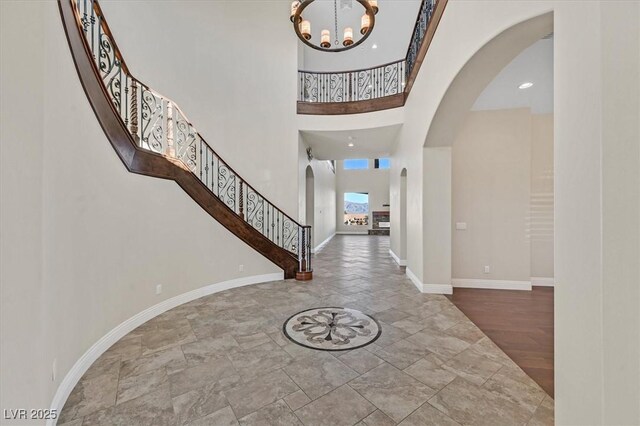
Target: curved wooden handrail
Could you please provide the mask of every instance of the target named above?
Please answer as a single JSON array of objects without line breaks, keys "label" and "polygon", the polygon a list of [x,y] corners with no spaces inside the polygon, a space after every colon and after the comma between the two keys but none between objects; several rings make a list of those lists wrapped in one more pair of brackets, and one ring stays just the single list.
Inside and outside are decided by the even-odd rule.
[{"label": "curved wooden handrail", "polygon": [[[448,0],[423,0],[421,4],[409,45],[404,59],[372,67],[337,72],[298,70],[298,85],[299,83],[297,110],[298,114],[325,115],[336,115],[362,113],[385,110],[404,106],[441,18]],[[386,72],[395,66],[403,72]],[[358,77],[367,82],[360,85]]]},{"label": "curved wooden handrail", "polygon": [[[105,20],[97,0],[57,0],[62,21],[78,75],[91,106],[105,134],[128,171],[148,176],[173,180],[208,213],[230,231],[284,270],[286,278],[311,279],[310,226],[303,226],[270,202],[243,179],[208,145],[175,103],[155,92],[131,74]],[[91,4],[90,17],[79,9],[79,1]],[[154,123],[151,116],[160,110],[160,117]],[[155,131],[153,137],[160,137],[162,141],[151,141],[151,131]],[[214,167],[218,175],[214,182]],[[151,102],[157,109],[152,111]]]},{"label": "curved wooden handrail", "polygon": [[320,71],[302,70],[298,70],[299,73],[320,74],[332,74],[347,73],[351,72],[352,73],[356,73],[362,71],[366,71],[370,70],[374,68],[379,68],[394,64],[402,61],[405,59],[401,59],[393,61],[372,67],[366,67],[358,69],[337,72],[335,71]]}]

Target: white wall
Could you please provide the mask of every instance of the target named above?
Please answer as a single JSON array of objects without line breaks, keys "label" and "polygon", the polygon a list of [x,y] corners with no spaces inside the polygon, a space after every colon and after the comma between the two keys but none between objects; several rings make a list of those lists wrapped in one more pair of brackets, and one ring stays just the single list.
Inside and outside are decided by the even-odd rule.
[{"label": "white wall", "polygon": [[[452,244],[453,278],[485,280],[529,281],[531,277],[553,278],[553,116],[532,114],[528,108],[470,112],[453,145],[453,205]],[[456,222],[467,223],[467,230],[456,230]],[[484,266],[490,266],[490,273],[484,273]]]},{"label": "white wall", "polygon": [[[530,244],[528,236],[528,222],[530,198],[531,132],[531,114],[527,109],[470,112],[453,145],[453,234],[452,243],[453,277],[461,279],[490,279],[518,281],[530,281]],[[467,230],[457,230],[455,225],[459,222],[466,223]],[[490,266],[490,273],[484,273],[484,266]]]},{"label": "white wall", "polygon": [[[304,223],[313,227],[312,234],[312,247],[317,247],[336,233],[336,216],[334,212],[336,211],[336,174],[331,170],[328,161],[319,161],[315,159],[309,162],[306,152],[307,146],[300,137],[298,153],[299,177],[299,197],[300,223]],[[313,223],[306,223],[305,218],[308,217],[306,213],[306,197],[307,197],[305,176],[308,165],[313,169],[314,192],[313,196],[314,202]]]},{"label": "white wall", "polygon": [[[219,225],[172,182],[140,176],[128,173],[105,137],[89,105],[76,74],[55,2],[19,2],[2,2],[2,346],[2,408],[47,408],[64,376],[85,351],[110,330],[142,310],[177,295],[208,285],[241,277],[282,272]],[[297,198],[296,134],[283,123],[294,115],[294,88],[273,79],[281,98],[252,99],[252,108],[230,94],[197,98],[213,108],[203,111],[187,102],[184,110],[202,113],[199,119],[215,135],[224,134],[236,136],[208,139],[242,173],[270,184],[256,185],[295,213]],[[196,89],[187,78],[174,79],[178,69],[194,71],[199,67],[167,66],[168,52],[179,56],[181,52],[162,47],[164,68],[173,70],[161,79],[163,83],[173,82],[167,93],[184,94]],[[274,61],[263,62],[267,57],[240,55],[236,52],[227,75],[249,67],[265,70],[265,80]],[[218,14],[242,15],[248,4],[213,2],[221,7]],[[295,49],[288,56],[282,53],[278,67],[295,70]],[[138,21],[129,41],[141,42],[144,38]],[[265,118],[261,126],[239,125],[249,119]],[[240,88],[242,73],[232,83],[226,82],[232,90]],[[57,380],[51,380],[53,360],[57,360]],[[145,70],[133,63],[132,68],[144,78]],[[199,90],[205,92],[212,86],[203,80]],[[163,284],[162,295],[155,295],[156,284]],[[157,39],[146,48],[160,49]],[[228,120],[222,133],[220,116]],[[128,30],[114,26],[115,35]],[[274,33],[290,39],[289,32]],[[247,161],[241,161],[240,151],[246,153]],[[240,263],[244,264],[244,272],[238,272]],[[293,132],[293,144],[286,139]]]},{"label": "white wall", "polygon": [[[43,150],[45,131],[42,118],[45,98],[43,75],[45,60],[45,34],[43,30],[45,11],[38,2],[0,2],[0,56],[1,72],[0,181],[1,200],[0,209],[0,343],[0,409],[37,407],[48,408],[51,399],[49,374],[51,358],[46,350],[44,308],[48,302],[45,297],[42,278],[43,247],[42,242],[43,176]],[[30,63],[30,67],[7,65]]]},{"label": "white wall", "polygon": [[[389,211],[389,207],[385,207],[384,204],[390,204],[389,183],[389,169],[374,169],[374,159],[369,160],[369,168],[361,170],[344,170],[344,161],[341,160],[336,162],[336,200],[337,208],[335,211],[337,227],[337,232],[356,233],[367,233],[367,229],[372,229],[372,212],[377,211]],[[365,192],[369,194],[369,226],[364,226],[352,225],[348,226],[344,224],[344,194],[350,192]]]},{"label": "white wall", "polygon": [[[640,342],[638,249],[640,236],[638,140],[639,11],[639,2],[489,1],[478,2],[450,1],[421,69],[438,71],[419,74],[405,108],[405,122],[400,132],[392,164],[391,192],[398,192],[400,169],[408,168],[408,267],[420,275],[428,252],[423,251],[423,242],[429,235],[424,228],[424,206],[429,204],[427,188],[423,188],[423,146],[450,145],[459,127],[457,117],[438,117],[438,132],[430,132],[437,109],[453,114],[456,107],[464,117],[476,97],[500,69],[547,28],[546,17],[524,24],[527,31],[520,31],[513,26],[553,10],[555,39],[554,66],[555,130],[555,321],[556,423],[561,424],[640,424]],[[468,61],[475,66],[462,69]]]},{"label": "white wall", "polygon": [[553,168],[554,164],[553,151],[554,144],[553,125],[553,114],[533,114],[531,118],[532,129],[531,146],[531,194],[529,220],[529,236],[531,243],[531,277],[554,278],[554,179]]},{"label": "white wall", "polygon": [[295,124],[297,83],[297,43],[288,18],[290,1],[282,0],[163,1],[145,0],[129,2],[106,0],[100,3],[131,72],[155,90],[176,102],[211,146],[244,178],[291,217],[297,217],[297,128]]},{"label": "white wall", "polygon": [[640,262],[640,177],[639,149],[640,131],[638,126],[640,90],[640,6],[638,2],[604,1],[583,3],[578,8],[572,3],[557,2],[555,10],[555,183],[556,205],[555,303],[556,309],[555,329],[556,421],[561,424],[640,424]]}]

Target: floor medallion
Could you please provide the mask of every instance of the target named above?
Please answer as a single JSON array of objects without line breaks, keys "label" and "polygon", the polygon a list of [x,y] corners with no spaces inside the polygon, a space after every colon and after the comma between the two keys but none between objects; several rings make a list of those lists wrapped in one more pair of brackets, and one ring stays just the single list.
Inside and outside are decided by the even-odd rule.
[{"label": "floor medallion", "polygon": [[375,319],[357,310],[339,307],[323,307],[305,310],[290,317],[283,325],[283,332],[290,340],[299,345],[318,350],[335,351],[356,349],[367,345],[375,341],[381,335],[381,327]]}]

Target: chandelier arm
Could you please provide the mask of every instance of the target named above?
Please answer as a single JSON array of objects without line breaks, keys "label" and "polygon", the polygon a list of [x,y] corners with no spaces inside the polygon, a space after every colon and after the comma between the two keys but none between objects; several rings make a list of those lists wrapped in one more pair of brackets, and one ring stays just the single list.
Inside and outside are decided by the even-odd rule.
[{"label": "chandelier arm", "polygon": [[302,20],[301,16],[305,8],[316,0],[303,0],[298,7],[292,20],[295,32],[300,40],[305,44],[313,49],[325,52],[333,52],[335,53],[345,51],[353,48],[361,44],[369,37],[375,26],[375,12],[373,8],[369,3],[368,0],[355,0],[365,8],[365,12],[369,17],[370,24],[368,29],[357,42],[345,47],[335,48],[323,48],[312,43],[305,39],[301,34],[299,24]]}]

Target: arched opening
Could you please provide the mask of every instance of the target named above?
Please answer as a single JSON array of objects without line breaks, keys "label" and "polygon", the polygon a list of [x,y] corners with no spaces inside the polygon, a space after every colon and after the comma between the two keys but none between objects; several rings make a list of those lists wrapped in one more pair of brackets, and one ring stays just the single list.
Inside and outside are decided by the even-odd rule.
[{"label": "arched opening", "polygon": [[405,168],[401,171],[400,180],[400,254],[399,252],[400,260],[400,264],[406,264],[407,254],[407,169]]},{"label": "arched opening", "polygon": [[[305,224],[310,226],[315,227],[314,219],[315,215],[315,193],[314,174],[311,165],[306,167],[305,176]],[[312,233],[311,246],[315,247],[313,228],[312,229]]]},{"label": "arched opening", "polygon": [[[425,139],[423,163],[423,268],[425,283],[451,283],[452,301],[499,346],[512,342],[527,333],[536,333],[540,347],[535,354],[544,366],[534,368],[527,364],[530,353],[526,347],[513,345],[505,352],[553,397],[553,290],[533,286],[533,295],[514,296],[512,290],[532,290],[532,286],[553,283],[553,79],[553,39],[542,40],[553,32],[553,14],[547,13],[512,26],[489,41],[469,59],[450,84],[437,109]],[[548,88],[551,110],[544,113],[536,110],[537,105],[531,97],[543,87],[543,81],[531,78],[531,74],[542,62],[531,61],[530,51],[541,43],[551,45],[549,64],[543,63],[551,80]],[[503,328],[520,320],[522,325],[518,330],[496,331],[496,324]],[[491,300],[491,308],[479,302]]]}]

